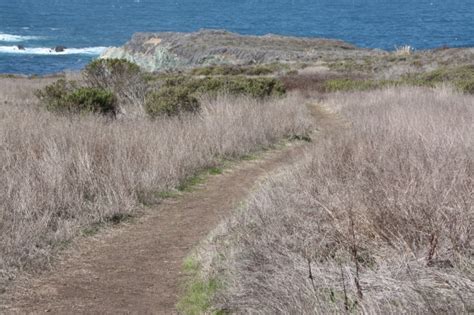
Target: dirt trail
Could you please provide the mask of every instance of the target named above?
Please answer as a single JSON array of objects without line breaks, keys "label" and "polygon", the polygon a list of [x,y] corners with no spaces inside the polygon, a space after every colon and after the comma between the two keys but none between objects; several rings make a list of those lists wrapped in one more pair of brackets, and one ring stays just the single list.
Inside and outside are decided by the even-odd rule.
[{"label": "dirt trail", "polygon": [[210,177],[205,184],[195,190],[175,199],[167,199],[158,207],[136,221],[79,241],[76,249],[63,257],[53,270],[48,272],[36,279],[20,282],[13,289],[13,293],[4,295],[4,306],[0,301],[0,313],[9,313],[96,314],[176,314],[175,305],[178,298],[183,260],[193,247],[211,231],[223,217],[229,214],[239,201],[243,200],[259,180],[263,179],[267,173],[286,165],[301,154],[303,147],[300,143],[283,149],[266,152],[260,160],[243,162],[219,175]]}]

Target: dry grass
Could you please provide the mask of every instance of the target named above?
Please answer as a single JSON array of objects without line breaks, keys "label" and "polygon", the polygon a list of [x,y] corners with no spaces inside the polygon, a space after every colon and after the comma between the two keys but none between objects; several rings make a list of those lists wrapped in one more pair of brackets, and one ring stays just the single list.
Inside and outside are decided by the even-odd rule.
[{"label": "dry grass", "polygon": [[[80,229],[93,223],[119,219],[139,209],[141,203],[155,202],[159,193],[175,187],[200,169],[216,165],[223,158],[239,157],[259,148],[270,145],[285,136],[306,133],[310,124],[305,108],[297,96],[279,100],[259,101],[242,98],[221,97],[216,100],[203,100],[203,110],[199,115],[153,121],[143,118],[115,120],[91,116],[56,116],[37,107],[36,101],[30,98],[29,90],[12,92],[12,89],[23,89],[11,83],[7,91],[1,91],[0,95],[9,101],[0,103],[0,230],[0,288],[20,270],[33,270],[46,266],[55,251],[63,244],[79,233]],[[44,83],[32,81],[35,88]]]},{"label": "dry grass", "polygon": [[20,101],[22,107],[26,104],[37,104],[38,100],[34,94],[35,90],[42,88],[46,85],[58,80],[54,78],[40,78],[36,79],[20,78],[4,78],[0,77],[0,106],[4,107],[4,104],[17,105]]},{"label": "dry grass", "polygon": [[411,55],[414,49],[409,45],[405,45],[401,46],[395,48],[394,54],[398,56],[406,56]]},{"label": "dry grass", "polygon": [[214,253],[210,258],[202,251],[204,271],[210,279],[221,279],[225,289],[215,297],[214,307],[238,313],[265,314],[366,313],[466,313],[474,311],[474,285],[473,242],[474,140],[472,133],[474,110],[474,97],[457,94],[447,89],[393,88],[379,91],[335,95],[324,104],[331,110],[337,109],[351,126],[329,131],[307,152],[305,160],[272,177],[249,201],[247,205],[217,231],[206,248]]}]

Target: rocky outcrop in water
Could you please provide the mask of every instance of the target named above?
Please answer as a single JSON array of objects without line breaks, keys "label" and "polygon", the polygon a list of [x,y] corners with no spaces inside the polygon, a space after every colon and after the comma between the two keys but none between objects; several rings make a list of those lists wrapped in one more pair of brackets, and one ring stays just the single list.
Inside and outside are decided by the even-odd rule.
[{"label": "rocky outcrop in water", "polygon": [[277,62],[313,62],[323,58],[335,59],[350,56],[359,57],[383,54],[382,51],[362,49],[342,41],[316,38],[303,38],[274,35],[254,36],[247,36],[219,30],[203,30],[193,33],[178,33],[174,32],[152,33],[136,33],[128,43],[121,47],[114,47],[107,49],[100,58],[123,58],[136,63],[147,71],[158,71],[190,68],[200,66],[226,64],[240,65],[259,64]]},{"label": "rocky outcrop in water", "polygon": [[59,45],[61,46],[56,46],[53,48],[51,49],[54,50],[56,52],[64,52],[66,49],[66,47],[64,46]]}]

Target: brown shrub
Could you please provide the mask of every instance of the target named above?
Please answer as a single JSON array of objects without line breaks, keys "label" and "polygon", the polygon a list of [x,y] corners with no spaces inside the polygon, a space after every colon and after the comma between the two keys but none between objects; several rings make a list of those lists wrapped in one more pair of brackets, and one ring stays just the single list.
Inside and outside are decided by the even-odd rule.
[{"label": "brown shrub", "polygon": [[472,130],[474,114],[473,97],[460,95],[448,90],[431,90],[419,88],[392,88],[371,92],[334,95],[326,104],[329,109],[338,110],[350,123],[350,127],[336,129],[325,133],[308,152],[303,162],[271,177],[262,189],[251,197],[247,206],[218,230],[206,250],[213,249],[214,256],[202,252],[203,262],[208,277],[222,282],[224,289],[215,297],[214,307],[240,313],[276,314],[381,313],[467,313],[474,308],[474,267],[472,259],[474,244],[472,229],[474,221],[473,193],[474,189],[474,141]]},{"label": "brown shrub", "polygon": [[14,104],[0,104],[0,234],[0,287],[19,270],[30,270],[45,266],[54,252],[91,223],[103,222],[132,213],[140,207],[143,196],[156,195],[160,192],[176,187],[186,178],[202,168],[213,166],[223,157],[237,157],[273,143],[286,135],[305,133],[310,124],[307,117],[305,108],[297,98],[261,101],[244,98],[220,97],[211,101],[203,100],[202,109],[199,114],[170,119],[147,120],[143,118],[115,120],[92,116],[64,117],[39,110],[33,106],[23,106],[19,97]]},{"label": "brown shrub", "polygon": [[304,96],[311,96],[317,93],[323,93],[327,92],[326,83],[327,81],[344,78],[349,80],[361,80],[362,77],[355,75],[344,75],[328,72],[320,72],[322,73],[299,74],[292,74],[283,76],[279,78],[282,81],[283,85],[287,91],[297,91],[301,92]]}]

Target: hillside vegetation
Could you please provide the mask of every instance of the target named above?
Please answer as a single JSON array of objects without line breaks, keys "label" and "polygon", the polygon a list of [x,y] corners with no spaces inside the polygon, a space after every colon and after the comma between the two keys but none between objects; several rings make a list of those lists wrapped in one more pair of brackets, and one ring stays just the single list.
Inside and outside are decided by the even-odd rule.
[{"label": "hillside vegetation", "polygon": [[49,267],[58,253],[78,237],[94,235],[101,227],[119,223],[142,213],[145,208],[188,190],[190,185],[201,180],[201,173],[219,173],[223,161],[240,159],[286,140],[307,140],[307,149],[299,162],[269,177],[231,217],[220,225],[198,251],[186,261],[185,270],[191,274],[178,309],[185,314],[219,313],[285,314],[348,313],[470,313],[474,308],[473,211],[473,178],[474,50],[445,48],[418,52],[406,47],[393,52],[361,49],[340,41],[272,36],[243,36],[221,31],[203,31],[191,34],[159,33],[136,34],[124,47],[109,50],[105,56],[126,59],[96,59],[80,72],[41,78],[0,77],[0,294],[19,274],[34,273]]},{"label": "hillside vegetation", "polygon": [[[157,86],[147,85],[140,71],[132,66],[127,71],[121,72],[123,61],[104,65],[100,62],[93,65],[93,71],[87,70],[86,75],[65,80],[7,78],[1,86],[0,116],[0,225],[0,289],[22,271],[34,272],[48,266],[57,251],[65,247],[75,237],[92,233],[102,225],[117,223],[139,212],[144,206],[159,203],[161,199],[185,185],[186,181],[204,169],[216,167],[225,159],[237,159],[254,151],[270,147],[283,139],[306,134],[312,129],[304,103],[299,96],[277,97],[270,94],[259,99],[243,93],[231,93],[227,88],[210,95],[204,92],[192,96],[198,104],[198,110],[187,111],[180,107],[167,114],[148,116],[143,103],[148,91],[163,91],[161,84]],[[183,106],[180,98],[175,106]]]},{"label": "hillside vegetation", "polygon": [[[207,293],[207,310],[259,314],[395,313],[470,313],[474,306],[474,267],[472,259],[474,244],[472,229],[474,221],[474,139],[471,134],[474,118],[474,97],[462,95],[449,89],[403,88],[384,89],[380,91],[334,94],[322,104],[334,121],[307,151],[302,161],[270,177],[266,182],[231,219],[227,220],[215,231],[194,258],[200,265],[200,283],[213,285],[215,289]],[[183,299],[183,310],[192,310]]]}]

